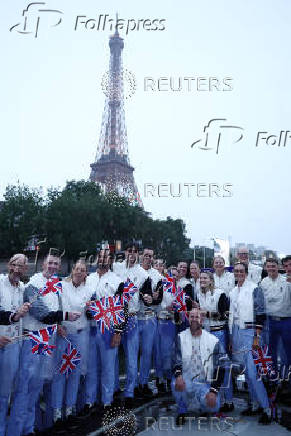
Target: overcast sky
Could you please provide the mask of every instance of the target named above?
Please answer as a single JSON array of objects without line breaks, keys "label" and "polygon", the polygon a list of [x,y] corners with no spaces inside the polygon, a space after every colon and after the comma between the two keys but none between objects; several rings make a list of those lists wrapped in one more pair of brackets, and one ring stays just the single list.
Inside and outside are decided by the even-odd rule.
[{"label": "overcast sky", "polygon": [[[77,15],[98,20],[98,15],[107,14],[113,19],[117,10],[121,19],[164,19],[165,30],[120,32],[125,42],[123,65],[135,75],[137,91],[125,104],[130,160],[135,169],[135,178],[146,210],[152,212],[154,218],[181,218],[186,222],[188,235],[196,245],[211,237],[232,238],[232,242],[244,242],[268,246],[284,253],[291,253],[290,215],[290,172],[291,138],[283,145],[285,132],[281,136],[281,146],[267,144],[262,140],[256,145],[258,131],[265,131],[269,135],[280,135],[280,131],[291,130],[290,118],[291,62],[290,51],[291,29],[291,5],[289,0],[184,0],[180,2],[169,0],[139,2],[131,0],[83,0],[47,0],[43,7],[60,10],[63,14],[41,14],[37,39],[33,33],[22,34],[23,26],[22,10],[30,3],[22,0],[2,1],[1,18],[2,60],[1,65],[1,129],[0,190],[1,196],[7,184],[19,181],[34,187],[64,186],[66,180],[88,178],[96,152],[105,97],[101,88],[101,76],[108,70],[109,56],[108,39],[111,33],[108,27],[104,30],[86,30],[82,24],[74,30]],[[192,90],[188,91],[185,79],[182,90],[168,91],[144,91],[144,77],[173,79],[177,85],[179,77],[231,79],[232,91],[208,90],[205,79],[200,82],[201,90],[197,92],[197,81],[192,81]],[[197,197],[197,191],[183,188],[181,197],[175,198],[164,190],[152,197],[144,195],[144,184],[171,184],[177,193],[180,183],[231,185],[232,197]],[[222,128],[219,152],[203,149],[203,128],[213,118],[227,119],[221,125],[237,126],[244,130]],[[213,129],[207,147],[215,147],[217,130]],[[28,29],[35,33],[35,14]],[[62,21],[58,26],[51,27],[61,15]],[[202,187],[199,195],[206,195],[206,188]],[[241,131],[244,137],[236,143]],[[191,143],[201,139],[192,149]],[[10,32],[10,27],[21,23]]]}]

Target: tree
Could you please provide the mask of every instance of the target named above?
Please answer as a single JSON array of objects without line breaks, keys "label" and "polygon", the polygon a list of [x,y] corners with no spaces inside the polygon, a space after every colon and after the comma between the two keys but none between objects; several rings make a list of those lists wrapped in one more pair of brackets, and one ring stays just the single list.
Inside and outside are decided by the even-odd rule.
[{"label": "tree", "polygon": [[82,180],[78,181],[68,181],[64,189],[50,188],[45,198],[41,195],[41,191],[23,186],[9,186],[6,191],[4,204],[0,211],[1,253],[8,255],[24,249],[28,239],[31,235],[40,233],[47,235],[47,244],[42,246],[44,250],[53,247],[65,250],[66,258],[74,260],[85,250],[90,254],[96,254],[96,244],[104,240],[111,242],[118,240],[125,242],[134,239],[143,241],[143,245],[151,245],[155,250],[156,254],[172,264],[183,258],[183,254],[189,247],[189,240],[185,239],[185,223],[181,219],[173,220],[170,216],[165,220],[154,220],[149,213],[137,206],[130,205],[128,201],[114,193],[104,195],[95,183]]},{"label": "tree", "polygon": [[26,186],[19,185],[13,186],[7,186],[4,196],[5,201],[2,204],[0,215],[0,253],[9,256],[17,252],[21,252],[26,248],[28,240],[32,234],[36,234],[43,233],[45,226],[45,211],[43,206],[43,202],[40,189],[31,189]]}]

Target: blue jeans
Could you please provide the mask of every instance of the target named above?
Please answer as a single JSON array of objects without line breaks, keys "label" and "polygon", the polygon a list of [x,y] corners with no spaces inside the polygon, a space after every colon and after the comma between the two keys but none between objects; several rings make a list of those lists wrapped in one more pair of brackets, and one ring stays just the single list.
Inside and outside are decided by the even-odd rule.
[{"label": "blue jeans", "polygon": [[192,409],[198,410],[202,412],[210,412],[214,413],[218,411],[220,407],[220,397],[219,392],[217,396],[217,401],[215,407],[213,408],[208,407],[206,403],[206,395],[210,389],[210,384],[206,383],[201,383],[194,381],[187,377],[185,377],[184,380],[186,385],[186,389],[181,392],[175,390],[175,383],[177,379],[173,378],[171,383],[172,393],[174,397],[178,407],[178,414],[183,414],[187,413],[188,409]]},{"label": "blue jeans", "polygon": [[137,381],[138,371],[138,362],[139,340],[139,326],[137,316],[133,316],[129,317],[127,325],[125,331],[122,336],[122,341],[125,353],[126,363],[126,369],[127,375],[125,388],[124,393],[125,397],[134,397],[134,389],[136,385]]},{"label": "blue jeans", "polygon": [[261,407],[265,408],[269,407],[269,403],[267,394],[263,383],[261,379],[257,377],[257,373],[255,365],[252,354],[252,348],[254,336],[254,329],[241,329],[236,325],[234,324],[232,334],[232,362],[235,364],[240,364],[243,368],[248,386],[251,399],[253,402],[255,401],[259,403]]},{"label": "blue jeans", "polygon": [[[221,397],[223,398],[224,402],[231,403],[233,399],[233,386],[230,368],[228,367],[229,368],[225,368],[225,372],[224,379],[223,383],[220,389]],[[220,342],[223,346],[225,351],[227,351],[227,341],[228,341],[226,329],[222,330],[216,331],[211,332],[218,338]]]},{"label": "blue jeans", "polygon": [[[124,392],[124,397],[134,397],[134,389],[137,385],[138,367],[139,336],[138,320],[136,315],[128,318],[128,321],[125,329],[122,334],[122,338],[121,343],[124,349],[125,354],[126,372],[126,382]],[[117,352],[115,367],[115,392],[120,388],[119,377],[119,357]]]},{"label": "blue jeans", "polygon": [[171,320],[163,320],[159,319],[158,322],[158,334],[157,334],[160,352],[161,377],[165,377],[167,379],[171,379],[172,375],[171,367],[172,365],[171,358],[172,354],[172,350],[173,344],[176,338],[177,330],[175,323]]},{"label": "blue jeans", "polygon": [[146,385],[148,382],[152,361],[153,350],[154,344],[154,339],[157,333],[157,320],[155,316],[146,320],[140,320],[138,321],[140,340],[141,351],[140,364],[140,371],[139,380],[141,385]]},{"label": "blue jeans", "polygon": [[6,429],[6,417],[7,413],[10,394],[12,393],[14,384],[19,368],[20,347],[20,343],[19,342],[15,343],[12,343],[0,349],[0,435],[5,435]]},{"label": "blue jeans", "polygon": [[34,355],[31,350],[32,348],[29,340],[24,340],[21,351],[20,360],[20,366],[17,378],[15,393],[11,408],[10,417],[8,424],[7,436],[19,436],[28,434],[33,432],[35,423],[36,409],[36,404],[42,389],[45,377],[45,372],[49,366],[48,364],[52,364],[53,360],[53,356]]},{"label": "blue jeans", "polygon": [[157,378],[162,379],[163,377],[162,357],[161,348],[161,340],[159,332],[159,320],[157,320],[157,333],[154,339],[153,354],[154,367],[156,375]]},{"label": "blue jeans", "polygon": [[100,350],[97,344],[96,336],[97,332],[97,327],[90,327],[89,336],[89,345],[87,367],[87,372],[85,386],[85,402],[89,404],[99,403],[101,400],[101,361]]},{"label": "blue jeans", "polygon": [[88,348],[87,340],[88,330],[84,328],[81,332],[67,335],[67,338],[72,344],[81,354],[81,359],[80,363],[72,372],[68,377],[64,374],[60,374],[59,369],[62,359],[62,355],[66,350],[68,342],[61,337],[58,337],[57,342],[57,364],[58,366],[53,379],[51,391],[51,403],[53,408],[62,408],[63,404],[63,398],[66,407],[76,406],[80,379],[81,374],[86,371],[86,365],[85,365],[87,358],[87,346]]},{"label": "blue jeans", "polygon": [[[97,401],[98,391],[101,386],[101,399],[104,405],[109,405],[113,402],[113,398],[115,383],[115,366],[118,349],[117,347],[111,347],[110,345],[113,334],[113,332],[106,330],[104,334],[101,334],[99,328],[91,327],[89,343],[90,347],[89,352],[89,359],[87,372],[86,389],[86,403],[93,403]],[[89,363],[92,358],[91,364]]]},{"label": "blue jeans", "polygon": [[291,317],[283,320],[277,321],[269,319],[269,344],[271,348],[272,357],[275,367],[277,367],[277,357],[279,351],[281,364],[287,364],[287,371],[285,371],[285,379],[288,375],[288,369],[291,364]]}]

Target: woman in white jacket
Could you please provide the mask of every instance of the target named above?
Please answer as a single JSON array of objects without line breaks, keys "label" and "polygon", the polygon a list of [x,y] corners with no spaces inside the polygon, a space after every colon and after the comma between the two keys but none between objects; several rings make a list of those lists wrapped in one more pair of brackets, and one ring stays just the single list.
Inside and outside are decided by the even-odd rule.
[{"label": "woman in white jacket", "polygon": [[[86,281],[87,273],[86,264],[80,259],[73,267],[72,272],[70,277],[62,282],[63,284],[61,298],[62,310],[65,312],[80,312],[80,317],[74,322],[67,320],[63,321],[60,333],[57,343],[57,366],[52,385],[52,406],[54,410],[54,422],[62,419],[62,415],[63,397],[66,409],[66,418],[72,417],[75,413],[80,376],[86,374],[86,368],[89,339],[89,325],[85,314],[86,302],[90,300],[93,293],[91,284]],[[69,342],[80,352],[81,356],[80,364],[67,376],[60,373],[60,365],[63,353],[66,352]]]},{"label": "woman in white jacket", "polygon": [[[227,322],[229,307],[229,302],[225,293],[224,290],[215,287],[214,275],[210,272],[206,271],[200,273],[200,288],[198,292],[198,299],[201,310],[204,312],[204,318],[203,325],[204,329],[208,331],[217,337],[225,351],[227,351]],[[224,403],[220,411],[223,412],[230,412],[234,409],[233,400],[233,389],[232,380],[230,375],[229,368],[225,368],[225,374],[223,386],[221,391],[223,394]]]}]

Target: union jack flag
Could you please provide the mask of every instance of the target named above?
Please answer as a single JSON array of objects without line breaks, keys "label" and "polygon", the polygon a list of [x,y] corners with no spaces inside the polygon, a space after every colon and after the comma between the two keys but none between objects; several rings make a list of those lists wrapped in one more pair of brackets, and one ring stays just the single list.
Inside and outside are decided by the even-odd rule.
[{"label": "union jack flag", "polygon": [[52,355],[52,351],[57,347],[54,345],[49,345],[49,341],[52,336],[56,331],[57,327],[58,326],[54,325],[47,327],[47,328],[36,331],[32,331],[28,333],[32,346],[32,352],[33,354],[44,355]]},{"label": "union jack flag", "polygon": [[171,274],[167,274],[165,278],[163,278],[162,282],[163,286],[163,290],[164,292],[168,292],[174,295],[176,295],[176,291],[175,280],[172,276]]},{"label": "union jack flag", "polygon": [[93,303],[89,308],[89,310],[91,314],[96,321],[100,328],[101,333],[104,334],[105,330],[105,329],[109,330],[111,325],[111,319],[110,315],[107,310],[102,304],[102,300],[98,300]]},{"label": "union jack flag", "polygon": [[40,288],[39,294],[42,296],[44,296],[51,292],[55,293],[58,297],[62,291],[62,284],[59,278],[54,276],[47,280],[45,287],[44,285],[44,287],[41,289]]},{"label": "union jack flag", "polygon": [[186,295],[185,291],[181,290],[181,288],[178,288],[178,292],[176,298],[173,302],[172,305],[175,312],[187,312],[186,301]]},{"label": "union jack flag", "polygon": [[108,331],[112,326],[117,325],[125,321],[124,308],[123,301],[123,297],[117,296],[112,296],[108,297],[104,297],[97,301],[92,304],[89,308],[90,313],[99,325],[101,333],[104,334],[106,328]]},{"label": "union jack flag", "polygon": [[259,376],[266,375],[268,374],[271,375],[274,373],[272,357],[269,354],[268,345],[263,346],[265,347],[260,347],[257,349],[252,349],[252,351],[254,362],[256,366],[257,370]]},{"label": "union jack flag", "polygon": [[62,360],[61,364],[60,371],[61,374],[65,374],[67,376],[71,374],[74,369],[76,369],[76,366],[80,364],[81,359],[81,355],[79,351],[75,348],[73,347],[71,342],[68,342],[67,349],[66,347],[66,351],[62,356]]},{"label": "union jack flag", "polygon": [[130,279],[128,278],[126,282],[124,284],[123,297],[124,301],[128,302],[134,295],[138,290],[138,289]]}]

